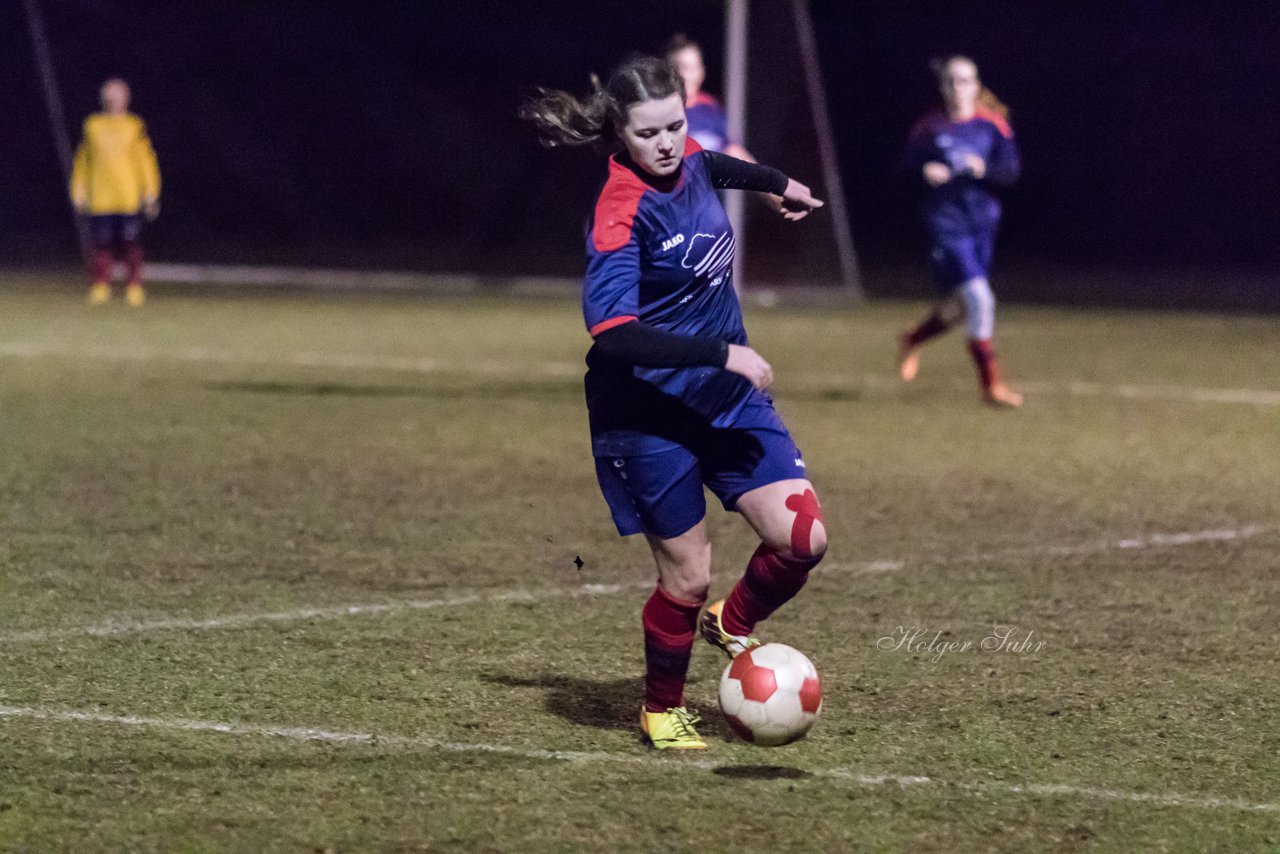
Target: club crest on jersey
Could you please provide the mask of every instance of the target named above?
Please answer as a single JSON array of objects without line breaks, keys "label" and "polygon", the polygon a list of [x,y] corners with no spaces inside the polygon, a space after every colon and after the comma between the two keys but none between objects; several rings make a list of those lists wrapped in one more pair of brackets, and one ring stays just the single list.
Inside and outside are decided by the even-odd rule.
[{"label": "club crest on jersey", "polygon": [[680,233],[663,241],[661,251],[665,252],[683,243],[685,239],[684,235]]},{"label": "club crest on jersey", "polygon": [[681,264],[684,268],[693,270],[696,275],[714,276],[724,271],[732,260],[735,246],[734,238],[730,230],[718,235],[697,233],[691,239]]}]

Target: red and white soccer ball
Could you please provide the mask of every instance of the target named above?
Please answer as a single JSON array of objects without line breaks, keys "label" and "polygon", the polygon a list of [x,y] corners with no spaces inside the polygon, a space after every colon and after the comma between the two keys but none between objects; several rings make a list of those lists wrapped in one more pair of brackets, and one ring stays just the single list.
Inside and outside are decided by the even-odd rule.
[{"label": "red and white soccer ball", "polygon": [[807,733],[821,712],[822,704],[821,682],[815,667],[804,654],[789,646],[778,643],[768,643],[748,650],[736,656],[723,673],[719,690],[720,706],[731,728],[746,741],[762,746],[778,746],[796,741]]}]

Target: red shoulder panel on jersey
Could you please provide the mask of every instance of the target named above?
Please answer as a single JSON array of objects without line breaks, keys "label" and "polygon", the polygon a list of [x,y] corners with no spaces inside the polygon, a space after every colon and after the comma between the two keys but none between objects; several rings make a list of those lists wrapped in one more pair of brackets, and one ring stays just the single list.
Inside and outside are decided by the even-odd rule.
[{"label": "red shoulder panel on jersey", "polygon": [[1007,138],[1012,138],[1013,134],[1011,127],[1007,120],[1002,116],[991,110],[979,107],[975,112],[975,117],[987,120],[996,127],[1003,136]]},{"label": "red shoulder panel on jersey", "polygon": [[601,322],[589,328],[589,335],[593,338],[606,331],[615,327],[638,320],[638,316],[626,315],[611,318]]},{"label": "red shoulder panel on jersey", "polygon": [[702,151],[703,147],[691,136],[687,137],[683,157],[687,158],[689,156],[695,153]]},{"label": "red shoulder panel on jersey", "polygon": [[606,252],[621,248],[629,241],[636,211],[646,188],[642,181],[612,156],[609,162],[609,176],[597,200],[594,215],[592,234],[593,243],[597,251]]}]

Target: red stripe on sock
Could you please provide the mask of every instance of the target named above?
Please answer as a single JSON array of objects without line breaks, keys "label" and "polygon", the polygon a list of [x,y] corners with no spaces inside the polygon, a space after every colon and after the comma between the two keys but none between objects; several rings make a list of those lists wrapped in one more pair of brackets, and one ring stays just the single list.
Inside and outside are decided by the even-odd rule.
[{"label": "red stripe on sock", "polygon": [[96,249],[91,253],[89,266],[92,283],[106,282],[110,280],[113,261],[112,253],[106,249]]},{"label": "red stripe on sock", "polygon": [[722,625],[732,635],[748,635],[762,621],[795,596],[808,580],[809,571],[819,562],[816,558],[800,559],[786,557],[762,543],[750,560],[744,574],[727,598],[721,615]]},{"label": "red stripe on sock", "polygon": [[950,324],[941,318],[940,313],[934,312],[908,333],[907,338],[908,344],[913,347],[918,346],[931,339],[945,332],[950,328]]},{"label": "red stripe on sock", "polygon": [[137,240],[125,241],[124,252],[124,260],[126,268],[126,281],[130,284],[140,284],[141,280],[144,255],[144,249]]},{"label": "red stripe on sock", "polygon": [[969,339],[969,346],[970,353],[977,369],[980,381],[984,389],[988,389],[1000,380],[998,362],[990,340],[986,339]]},{"label": "red stripe on sock", "polygon": [[658,586],[642,610],[646,663],[645,690],[645,708],[650,711],[659,712],[684,705],[683,693],[692,647],[695,639],[698,615],[703,603],[681,601]]}]

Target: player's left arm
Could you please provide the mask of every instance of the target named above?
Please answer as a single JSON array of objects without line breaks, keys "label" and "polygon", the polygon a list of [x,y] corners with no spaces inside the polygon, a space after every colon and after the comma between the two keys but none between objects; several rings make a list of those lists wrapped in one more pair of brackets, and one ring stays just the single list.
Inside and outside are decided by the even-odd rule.
[{"label": "player's left arm", "polygon": [[994,140],[985,168],[983,179],[998,186],[1006,187],[1015,183],[1021,174],[1021,157],[1011,131],[1005,133],[997,129],[993,134]]},{"label": "player's left arm", "polygon": [[814,197],[809,187],[794,180],[775,168],[756,163],[752,163],[720,153],[702,151],[712,184],[719,189],[745,190],[766,193],[774,197],[779,211],[785,219],[792,221],[801,219],[811,210],[823,206],[823,202]]},{"label": "player's left arm", "polygon": [[159,214],[160,176],[157,158],[144,125],[140,124],[138,136],[135,140],[133,153],[137,170],[141,180],[143,211],[149,219]]}]

